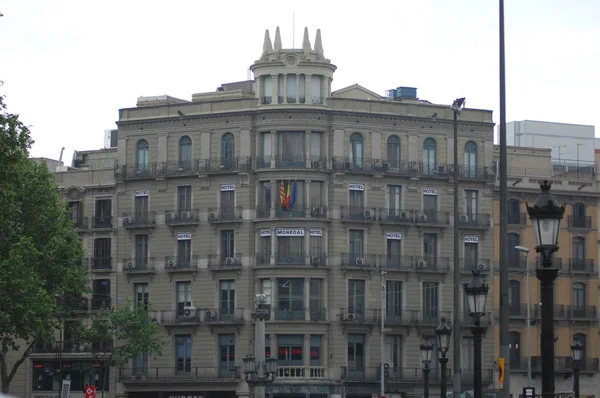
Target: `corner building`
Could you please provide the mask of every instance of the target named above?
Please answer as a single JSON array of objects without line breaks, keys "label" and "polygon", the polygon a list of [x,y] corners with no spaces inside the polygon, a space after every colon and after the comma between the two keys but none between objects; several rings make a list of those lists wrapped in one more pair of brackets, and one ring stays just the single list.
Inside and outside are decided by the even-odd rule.
[{"label": "corner building", "polygon": [[[283,49],[278,28],[273,43],[267,30],[261,57],[251,67],[255,80],[225,84],[212,93],[193,94],[191,101],[164,96],[139,98],[136,108],[120,109],[117,134],[114,217],[116,240],[115,274],[108,293],[118,305],[151,303],[156,321],[161,324],[166,344],[160,357],[139,356],[124,368],[111,370],[109,395],[158,398],[182,396],[224,397],[247,396],[251,392],[242,372],[242,357],[253,352],[255,335],[251,315],[255,293],[265,293],[271,305],[271,320],[266,323],[266,356],[278,358],[278,377],[266,387],[268,397],[370,396],[379,392],[379,367],[382,360],[388,365],[385,394],[394,397],[423,393],[423,375],[418,345],[423,337],[432,337],[442,315],[463,335],[463,350],[447,355],[462,355],[462,389],[473,388],[471,320],[463,304],[460,314],[452,314],[454,267],[459,267],[466,285],[472,270],[492,271],[493,124],[491,111],[465,109],[459,117],[459,143],[453,143],[451,107],[417,99],[415,89],[400,88],[383,97],[356,84],[331,93],[331,83],[336,67],[325,58],[319,30],[313,47],[306,31],[301,49]],[[460,219],[453,219],[453,145],[460,146]],[[494,386],[493,333],[484,335],[483,384]],[[381,271],[386,271],[385,358],[380,358]],[[460,264],[453,264],[453,222],[460,222]],[[430,377],[431,394],[439,391],[440,365],[434,360]],[[494,323],[490,312],[483,320],[490,329]]]}]

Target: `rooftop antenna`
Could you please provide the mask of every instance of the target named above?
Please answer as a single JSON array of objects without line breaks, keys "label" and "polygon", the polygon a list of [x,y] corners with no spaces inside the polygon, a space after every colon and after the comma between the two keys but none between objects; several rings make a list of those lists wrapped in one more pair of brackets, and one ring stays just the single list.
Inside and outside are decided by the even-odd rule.
[{"label": "rooftop antenna", "polygon": [[59,158],[59,164],[62,164],[63,152],[64,154],[65,147],[62,147],[61,150]]},{"label": "rooftop antenna", "polygon": [[293,11],[293,45],[292,47],[294,50],[295,46],[295,11]]}]

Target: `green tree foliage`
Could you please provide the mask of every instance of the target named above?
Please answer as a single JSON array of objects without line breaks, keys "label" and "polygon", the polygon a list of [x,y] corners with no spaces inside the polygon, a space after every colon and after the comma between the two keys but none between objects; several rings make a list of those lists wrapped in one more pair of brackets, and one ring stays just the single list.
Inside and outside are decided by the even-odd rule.
[{"label": "green tree foliage", "polygon": [[[9,392],[10,383],[19,367],[27,358],[35,341],[46,341],[51,340],[57,327],[62,326],[62,317],[67,315],[57,299],[87,292],[89,285],[87,271],[77,264],[83,256],[83,250],[64,200],[56,188],[53,174],[49,172],[45,164],[39,165],[29,159],[29,149],[33,143],[29,129],[19,119],[18,115],[8,112],[2,95],[0,95],[0,380],[4,394]],[[13,351],[19,351],[11,363]]]}]

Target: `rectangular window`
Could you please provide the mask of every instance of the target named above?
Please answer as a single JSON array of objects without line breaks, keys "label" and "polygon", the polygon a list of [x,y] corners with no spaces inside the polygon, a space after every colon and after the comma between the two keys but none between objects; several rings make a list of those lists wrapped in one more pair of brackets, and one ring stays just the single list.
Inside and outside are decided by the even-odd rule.
[{"label": "rectangular window", "polygon": [[312,104],[322,104],[323,100],[321,92],[321,76],[317,75],[312,75],[311,84],[311,90]]},{"label": "rectangular window", "polygon": [[76,227],[78,228],[80,227],[84,227],[83,222],[83,204],[80,202],[69,202],[68,206],[71,212],[73,221],[74,222]]},{"label": "rectangular window", "polygon": [[175,352],[176,360],[176,366],[178,374],[187,373],[191,373],[192,341],[191,335],[176,335],[175,338],[176,354]]},{"label": "rectangular window", "polygon": [[135,297],[134,298],[134,305],[137,310],[140,306],[146,310],[148,309],[149,304],[149,300],[148,283],[135,283],[134,286]]},{"label": "rectangular window", "polygon": [[136,375],[147,375],[148,371],[148,354],[146,353],[140,353],[134,357],[133,364],[133,374]]},{"label": "rectangular window", "polygon": [[[314,130],[311,134],[310,142],[310,146],[312,161],[314,162],[323,161],[322,160],[323,133],[319,132],[314,132]],[[317,166],[317,168],[322,168],[325,166],[321,164],[317,165],[313,163],[313,167]]]},{"label": "rectangular window", "polygon": [[220,320],[228,320],[233,319],[235,312],[235,282],[232,280],[221,280],[220,283]]},{"label": "rectangular window", "polygon": [[277,206],[277,217],[304,217],[306,212],[305,205],[305,181],[289,180],[278,180],[278,193],[279,191],[278,200],[279,206]]},{"label": "rectangular window", "polygon": [[466,212],[470,222],[477,222],[478,204],[478,191],[474,190],[465,190],[466,198]]},{"label": "rectangular window", "polygon": [[235,247],[234,230],[222,230],[221,233],[221,255],[223,263],[228,258],[235,258]]},{"label": "rectangular window", "polygon": [[191,186],[179,186],[177,189],[177,210],[180,212],[187,212],[191,210],[192,203],[192,190]]},{"label": "rectangular window", "polygon": [[364,191],[352,190],[349,193],[350,217],[355,218],[363,218],[364,214],[364,206],[365,208],[364,199]]},{"label": "rectangular window", "polygon": [[323,366],[321,355],[322,345],[322,335],[310,335],[310,366]]},{"label": "rectangular window", "polygon": [[277,263],[295,264],[299,264],[301,265],[305,263],[305,252],[304,245],[305,237],[293,236],[279,236],[277,239],[278,250],[277,257]]},{"label": "rectangular window", "polygon": [[96,310],[107,309],[111,307],[111,283],[110,279],[94,279],[92,286],[92,310]]},{"label": "rectangular window", "polygon": [[348,372],[350,377],[360,377],[364,376],[365,364],[365,352],[364,348],[365,342],[365,335],[361,334],[349,333],[348,336],[347,355],[348,361]]},{"label": "rectangular window", "polygon": [[137,196],[134,201],[135,219],[136,223],[143,223],[148,221],[149,203],[148,196]]},{"label": "rectangular window", "polygon": [[271,350],[270,337],[271,336],[267,335],[265,337],[265,358],[271,358]]},{"label": "rectangular window", "polygon": [[264,96],[263,103],[266,104],[270,104],[272,103],[273,91],[272,78],[269,74],[269,76],[263,76],[262,78],[264,82]]},{"label": "rectangular window", "polygon": [[302,75],[298,75],[299,84],[298,85],[298,94],[299,102],[301,103],[305,103],[306,101],[305,84],[305,75],[301,74]]},{"label": "rectangular window", "polygon": [[303,366],[303,357],[304,335],[277,335],[278,355],[278,366]]},{"label": "rectangular window", "polygon": [[[392,376],[396,377],[400,376],[402,367],[402,359],[403,336],[399,335],[386,335],[384,340],[385,348],[385,355],[384,359],[386,363],[390,365],[389,371]],[[434,353],[432,358],[436,358],[436,353]]]},{"label": "rectangular window", "polygon": [[356,264],[356,260],[359,258],[364,258],[364,230],[349,230],[349,264]]},{"label": "rectangular window", "polygon": [[220,200],[220,218],[223,220],[233,219],[235,215],[235,191],[221,191]]},{"label": "rectangular window", "polygon": [[191,240],[177,240],[177,268],[191,268]]},{"label": "rectangular window", "polygon": [[112,267],[111,254],[112,242],[111,238],[96,238],[94,241],[94,255],[92,263],[92,269],[111,269]]},{"label": "rectangular window", "polygon": [[476,270],[479,263],[478,254],[478,244],[474,243],[465,243],[464,246],[465,257],[464,260],[465,270]]},{"label": "rectangular window", "polygon": [[401,204],[401,199],[402,187],[398,185],[388,185],[387,193],[388,211],[388,215],[394,217],[399,217],[401,209],[402,209]]},{"label": "rectangular window", "polygon": [[270,167],[270,163],[272,151],[272,137],[270,132],[266,132],[261,134],[262,140],[262,158],[260,162],[259,167],[268,168]]},{"label": "rectangular window", "polygon": [[427,233],[423,233],[423,250],[424,258],[427,267],[435,267],[437,260],[438,240],[437,234]]},{"label": "rectangular window", "polygon": [[438,323],[439,301],[439,282],[423,282],[423,320],[429,322]]},{"label": "rectangular window", "polygon": [[272,254],[271,241],[271,236],[263,236],[259,238],[260,242],[260,251],[258,255],[258,261],[260,265],[266,265],[270,264]]},{"label": "rectangular window", "polygon": [[134,265],[136,269],[148,269],[148,252],[149,254],[148,245],[148,235],[144,234],[145,235],[135,235],[135,263]]},{"label": "rectangular window", "polygon": [[401,240],[395,239],[386,239],[386,245],[387,259],[388,267],[397,268],[401,267]]},{"label": "rectangular window", "polygon": [[350,279],[348,282],[348,314],[352,315],[359,320],[363,319],[364,315],[365,293],[365,281],[363,280]]},{"label": "rectangular window", "polygon": [[234,334],[220,334],[219,337],[219,349],[220,353],[219,364],[219,373],[220,377],[226,378],[235,376],[235,338]]},{"label": "rectangular window", "polygon": [[259,203],[258,214],[257,216],[261,218],[266,218],[270,217],[270,213],[272,205],[272,187],[271,181],[263,181],[259,183],[259,197],[258,199]]},{"label": "rectangular window", "polygon": [[297,90],[296,89],[296,75],[292,74],[288,74],[287,77],[287,102],[290,103],[295,103],[296,101]]},{"label": "rectangular window", "polygon": [[306,152],[305,143],[305,132],[277,132],[278,150],[278,167],[304,167],[305,165],[304,161]]},{"label": "rectangular window", "polygon": [[392,321],[397,321],[402,319],[403,310],[402,289],[402,281],[386,281],[386,318]]},{"label": "rectangular window", "polygon": [[435,222],[437,215],[437,195],[423,195],[423,214],[427,217],[426,222]]},{"label": "rectangular window", "polygon": [[322,214],[324,209],[314,209],[317,208],[321,208],[325,202],[323,190],[323,182],[319,181],[310,181],[310,205],[312,213],[312,217],[317,217],[321,218],[325,217],[325,214]]},{"label": "rectangular window", "polygon": [[266,296],[267,300],[267,304],[271,305],[272,303],[272,283],[271,279],[262,279],[261,281],[262,293]]},{"label": "rectangular window", "polygon": [[102,228],[111,227],[112,213],[112,201],[109,199],[104,199],[100,200],[96,200],[95,206],[94,227],[97,228]]},{"label": "rectangular window", "polygon": [[304,311],[304,278],[278,278],[277,313],[278,319],[289,320],[305,320]]},{"label": "rectangular window", "polygon": [[179,316],[183,315],[186,307],[192,307],[192,301],[191,282],[187,281],[182,281],[180,282],[176,282],[176,314]]},{"label": "rectangular window", "polygon": [[311,320],[325,320],[324,306],[322,300],[322,280],[320,279],[310,278],[310,308]]},{"label": "rectangular window", "polygon": [[[62,362],[58,361],[47,360],[43,362],[34,362],[32,379],[33,381],[33,390],[43,392],[37,396],[44,396],[44,392],[49,392],[56,391],[63,379],[71,381],[71,391],[83,391],[86,386],[92,385],[96,386],[97,391],[108,390],[108,381],[109,375],[108,368],[105,373],[101,364],[96,365],[99,367],[92,367],[92,361],[79,361],[71,360]],[[103,389],[103,381],[107,381],[107,388]],[[61,369],[60,373],[55,371]]]},{"label": "rectangular window", "polygon": [[316,260],[321,262],[313,265],[318,265],[324,262],[325,252],[323,248],[323,236],[309,236],[310,252],[310,256],[318,258],[321,260]]}]

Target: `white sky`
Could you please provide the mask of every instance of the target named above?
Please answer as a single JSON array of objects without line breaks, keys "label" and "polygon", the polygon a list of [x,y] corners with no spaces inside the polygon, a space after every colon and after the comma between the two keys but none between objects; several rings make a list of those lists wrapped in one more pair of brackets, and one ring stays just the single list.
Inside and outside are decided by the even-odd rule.
[{"label": "white sky", "polygon": [[[383,95],[387,89],[403,86],[418,87],[418,97],[437,103],[451,103],[456,97],[467,96],[467,107],[494,110],[494,122],[499,123],[498,68],[498,0],[490,0],[290,1],[178,0],[0,0],[0,78],[10,111],[20,114],[22,121],[31,126],[35,144],[30,154],[57,159],[62,146],[66,147],[64,159],[69,164],[73,150],[97,149],[103,146],[103,130],[115,127],[119,108],[135,106],[137,96],[166,94],[190,100],[192,93],[214,91],[221,83],[246,80],[248,67],[260,56],[265,29],[269,29],[273,40],[276,26],[280,25],[284,49],[292,46],[293,11],[295,15],[295,48],[301,47],[303,29],[307,25],[312,45],[317,28],[321,29],[325,54],[338,67],[332,86],[333,90],[357,83]],[[597,95],[600,90],[600,6],[599,0],[506,0],[507,121],[529,119],[600,126]]]}]

